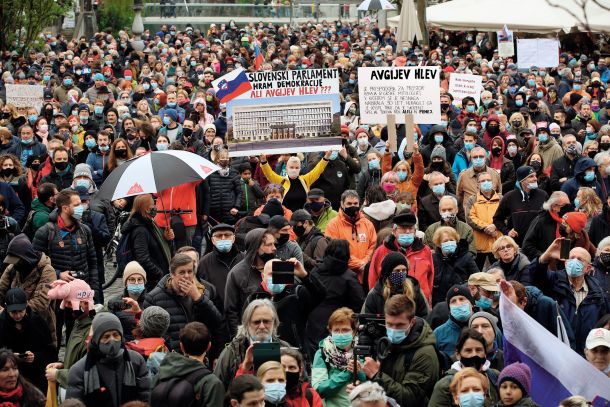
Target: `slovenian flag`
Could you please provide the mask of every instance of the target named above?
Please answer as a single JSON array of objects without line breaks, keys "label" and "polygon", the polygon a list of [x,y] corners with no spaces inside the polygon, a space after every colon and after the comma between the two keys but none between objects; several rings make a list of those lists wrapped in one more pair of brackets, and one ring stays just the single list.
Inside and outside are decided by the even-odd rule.
[{"label": "slovenian flag", "polygon": [[505,366],[518,361],[527,364],[532,371],[531,398],[541,406],[558,406],[561,400],[574,395],[580,395],[589,400],[595,400],[595,406],[604,406],[610,398],[610,379],[598,370],[558,338],[551,333],[502,294],[500,300],[500,314],[503,326],[504,342],[504,352]]},{"label": "slovenian flag", "polygon": [[499,41],[509,41],[510,39],[510,35],[512,34],[508,29],[507,25],[505,23],[501,32],[501,36],[499,39]]},{"label": "slovenian flag", "polygon": [[226,103],[235,98],[243,94],[252,90],[252,87],[244,69],[242,68],[238,68],[212,82],[215,92],[221,103]]},{"label": "slovenian flag", "polygon": [[259,70],[262,65],[264,61],[264,58],[261,52],[260,46],[258,42],[258,41],[254,43],[255,58],[255,62],[254,60],[256,70]]}]

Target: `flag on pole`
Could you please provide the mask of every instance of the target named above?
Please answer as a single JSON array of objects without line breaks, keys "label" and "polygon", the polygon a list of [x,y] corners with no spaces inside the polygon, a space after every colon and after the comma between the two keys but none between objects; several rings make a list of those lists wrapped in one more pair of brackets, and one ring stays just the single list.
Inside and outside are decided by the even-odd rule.
[{"label": "flag on pole", "polygon": [[262,65],[264,61],[264,58],[261,51],[258,41],[254,43],[255,57],[255,70],[259,70]]},{"label": "flag on pole", "polygon": [[232,71],[212,82],[216,95],[220,101],[220,103],[225,103],[253,89],[244,69],[240,68]]},{"label": "flag on pole", "polygon": [[502,294],[500,300],[500,313],[503,327],[504,341],[504,353],[505,365],[517,362],[525,363],[530,367],[532,374],[531,396],[534,401],[542,406],[558,406],[561,400],[574,395],[580,395],[589,400],[596,400],[597,405],[602,406],[610,400],[610,379],[575,352],[560,339],[556,337]]},{"label": "flag on pole", "polygon": [[507,26],[505,23],[501,32],[500,30],[500,35],[498,39],[498,41],[512,41],[512,32],[509,31]]}]

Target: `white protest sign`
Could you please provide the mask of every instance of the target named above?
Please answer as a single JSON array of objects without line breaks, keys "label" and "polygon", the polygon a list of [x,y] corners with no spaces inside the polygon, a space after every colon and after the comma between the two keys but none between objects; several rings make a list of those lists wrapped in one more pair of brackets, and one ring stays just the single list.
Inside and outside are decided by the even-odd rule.
[{"label": "white protest sign", "polygon": [[247,74],[252,90],[237,97],[234,99],[250,99],[304,96],[331,94],[340,94],[338,69],[305,69],[303,70],[265,71],[248,72]]},{"label": "white protest sign", "polygon": [[517,39],[517,64],[519,69],[528,69],[532,66],[550,68],[556,68],[559,63],[559,54],[560,44],[558,39]]},{"label": "white protest sign", "polygon": [[501,58],[506,58],[514,56],[514,49],[513,32],[509,30],[505,23],[503,30],[497,31],[498,47],[498,53]]},{"label": "white protest sign", "polygon": [[460,101],[465,97],[473,97],[478,104],[482,86],[482,78],[480,75],[466,74],[450,73],[449,88],[448,92],[453,96],[455,100]]},{"label": "white protest sign", "polygon": [[6,102],[13,104],[17,107],[25,107],[23,108],[33,107],[37,110],[41,109],[44,99],[44,87],[40,85],[10,84],[6,84]]},{"label": "white protest sign", "polygon": [[367,124],[386,124],[388,114],[396,114],[396,124],[405,123],[405,115],[412,114],[415,122],[435,124],[440,122],[440,68],[437,66],[431,67],[416,67],[358,68],[359,97],[360,105],[360,122]]}]

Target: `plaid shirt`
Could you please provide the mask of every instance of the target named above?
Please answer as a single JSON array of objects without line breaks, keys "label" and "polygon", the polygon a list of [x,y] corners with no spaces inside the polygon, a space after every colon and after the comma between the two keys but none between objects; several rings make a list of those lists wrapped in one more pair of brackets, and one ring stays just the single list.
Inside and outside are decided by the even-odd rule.
[{"label": "plaid shirt", "polygon": [[576,307],[578,308],[582,302],[586,297],[588,294],[589,289],[585,281],[583,281],[583,285],[580,289],[576,290],[575,286],[570,283],[570,286],[574,295],[576,303]]}]

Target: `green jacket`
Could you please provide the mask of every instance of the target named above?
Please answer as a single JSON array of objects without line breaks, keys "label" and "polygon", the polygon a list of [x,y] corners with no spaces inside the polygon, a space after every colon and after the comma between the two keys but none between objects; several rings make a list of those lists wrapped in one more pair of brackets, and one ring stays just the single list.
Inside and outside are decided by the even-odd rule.
[{"label": "green jacket", "polygon": [[[372,380],[382,386],[385,390],[387,395],[395,400],[400,406],[419,407],[427,407],[428,399],[439,376],[439,363],[435,348],[435,339],[432,329],[423,319],[416,317],[416,323],[403,343],[391,346],[389,355],[381,363],[380,370]],[[405,357],[412,354],[412,358],[407,369]]]},{"label": "green jacket", "polygon": [[[203,366],[199,361],[188,358],[176,352],[166,354],[166,355],[161,363],[158,375],[154,379],[153,388],[161,381],[169,380],[175,377],[185,377]],[[222,406],[224,400],[225,392],[223,384],[212,372],[202,378],[195,386],[195,394],[200,395],[195,406],[199,407],[212,406]]]},{"label": "green jacket", "polygon": [[[346,391],[346,386],[353,381],[353,374],[346,370],[341,370],[328,366],[325,361],[321,350],[324,339],[320,343],[320,347],[316,352],[312,367],[312,376],[311,385],[324,400],[324,407],[350,407],[349,395]],[[358,375],[360,381],[364,382],[366,378],[363,372],[359,370]]]},{"label": "green jacket", "polygon": [[316,227],[324,234],[327,226],[330,220],[331,220],[337,216],[337,211],[336,211],[331,207],[327,207],[322,213],[319,217],[316,222]]},{"label": "green jacket", "polygon": [[68,372],[70,368],[84,356],[85,356],[87,351],[85,341],[89,334],[89,332],[93,318],[88,316],[81,319],[77,319],[71,332],[70,337],[66,346],[63,364],[64,364],[63,369],[58,369],[56,377],[57,381],[62,387],[67,388],[68,386]]},{"label": "green jacket", "polygon": [[[461,240],[466,240],[469,246],[469,251],[475,255],[477,254],[474,237],[473,231],[471,227],[467,224],[457,219],[455,226],[451,226],[457,231],[459,236]],[[442,220],[432,224],[426,229],[425,234],[424,243],[430,247],[433,252],[436,250],[436,246],[433,241],[433,237],[436,230],[442,226],[449,226],[444,224]]]},{"label": "green jacket", "polygon": [[[453,397],[450,391],[450,384],[458,370],[453,368],[448,370],[446,375],[436,383],[431,397],[429,403],[430,406],[439,407],[452,407],[456,405],[453,402]],[[484,406],[487,407],[495,405],[499,400],[499,395],[497,386],[495,382],[496,382],[500,372],[494,369],[490,369],[484,372],[484,373],[488,378],[490,382],[490,389],[486,397]]]},{"label": "green jacket", "polygon": [[40,202],[38,198],[35,198],[32,202],[31,208],[34,212],[32,219],[32,228],[34,232],[43,226],[48,222],[49,214],[51,213],[52,209]]}]

